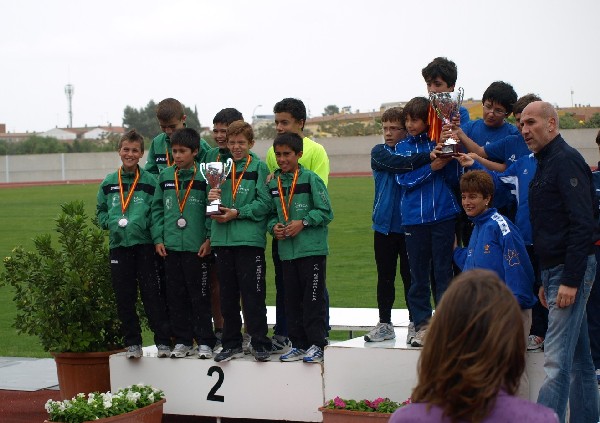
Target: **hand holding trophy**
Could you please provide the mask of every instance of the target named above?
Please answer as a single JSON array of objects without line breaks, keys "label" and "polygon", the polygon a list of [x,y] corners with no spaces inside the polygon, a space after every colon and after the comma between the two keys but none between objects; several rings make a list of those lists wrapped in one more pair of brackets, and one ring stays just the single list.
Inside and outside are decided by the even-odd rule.
[{"label": "hand holding trophy", "polygon": [[[463,101],[464,91],[461,86],[456,92],[452,92],[430,93],[429,97],[433,108],[439,117],[445,125],[451,124],[453,119],[458,113]],[[458,145],[459,141],[449,137],[443,144],[440,155],[442,157],[456,156],[458,153]]]},{"label": "hand holding trophy", "polygon": [[[230,157],[226,163],[218,162],[200,163],[200,172],[203,177],[211,188],[218,189],[230,173],[233,166],[233,161]],[[221,203],[220,199],[215,199],[206,207],[206,216],[217,215],[223,214],[220,209]]]}]

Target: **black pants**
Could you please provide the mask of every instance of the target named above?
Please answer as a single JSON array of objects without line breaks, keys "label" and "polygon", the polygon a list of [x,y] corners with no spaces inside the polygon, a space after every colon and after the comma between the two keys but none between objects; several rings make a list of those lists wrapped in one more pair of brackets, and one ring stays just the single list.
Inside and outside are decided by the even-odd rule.
[{"label": "black pants", "polygon": [[389,233],[388,235],[375,231],[374,234],[374,251],[378,277],[377,286],[377,299],[379,311],[379,320],[383,323],[391,323],[391,312],[395,299],[395,281],[398,264],[398,259],[400,262],[400,274],[403,282],[405,302],[409,310],[409,320],[412,321],[412,317],[408,303],[408,294],[411,284],[410,270],[406,248],[405,233]]},{"label": "black pants", "polygon": [[316,345],[323,349],[326,344],[326,330],[327,308],[325,298],[325,256],[309,256],[292,260],[282,260],[283,277],[285,286],[285,297],[286,313],[289,335],[293,346],[305,350],[312,345]]},{"label": "black pants", "polygon": [[127,247],[118,247],[110,250],[110,256],[112,283],[116,298],[118,315],[122,323],[122,329],[124,334],[126,345],[142,345],[142,340],[140,322],[136,310],[136,304],[138,296],[138,287],[150,327],[154,334],[154,343],[159,344],[170,345],[170,325],[165,302],[160,293],[160,285],[155,266],[154,246],[150,244]]},{"label": "black pants", "polygon": [[200,258],[196,252],[181,252],[168,250],[165,259],[165,267],[168,303],[172,330],[175,338],[175,343],[192,346],[194,338],[198,345],[206,345],[214,349],[216,339],[212,325],[212,318],[210,297],[209,262],[207,258]]},{"label": "black pants", "polygon": [[242,343],[240,305],[240,294],[243,303],[247,329],[251,337],[252,348],[258,351],[271,350],[271,341],[267,336],[268,329],[266,314],[266,287],[265,274],[266,268],[264,248],[245,246],[235,247],[214,247],[218,270],[220,287],[221,309],[224,320],[224,325],[222,335],[222,343],[224,349],[241,347]]},{"label": "black pants", "polygon": [[539,263],[533,247],[532,245],[527,245],[526,248],[529,258],[533,268],[535,281],[533,288],[533,292],[538,301],[532,308],[532,323],[530,331],[530,335],[534,335],[545,338],[548,327],[548,310],[543,306],[539,300],[538,295],[539,288],[541,285]]}]

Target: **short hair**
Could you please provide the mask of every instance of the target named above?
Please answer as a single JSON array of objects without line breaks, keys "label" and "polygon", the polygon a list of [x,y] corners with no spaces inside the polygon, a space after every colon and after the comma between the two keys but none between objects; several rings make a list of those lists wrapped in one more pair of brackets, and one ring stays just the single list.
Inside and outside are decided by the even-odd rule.
[{"label": "short hair", "polygon": [[598,133],[597,132],[596,141],[596,145],[597,143],[600,147],[600,129]]},{"label": "short hair", "polygon": [[539,101],[543,100],[537,95],[532,93],[529,93],[519,98],[514,104],[512,113],[514,114],[512,115],[520,114],[528,104],[533,102],[535,101]]},{"label": "short hair", "polygon": [[422,75],[425,81],[428,82],[440,77],[450,87],[454,87],[457,79],[457,67],[454,62],[444,57],[437,57],[425,67],[422,70]]},{"label": "short hair", "polygon": [[185,114],[185,110],[183,105],[177,100],[173,98],[166,98],[158,103],[156,110],[156,115],[158,120],[166,122],[175,119],[182,119]]},{"label": "short hair", "polygon": [[381,118],[381,122],[400,122],[404,127],[404,109],[401,107],[393,107],[384,111]]},{"label": "short hair", "polygon": [[508,116],[512,113],[514,105],[517,100],[517,95],[511,84],[501,81],[495,81],[484,92],[482,99],[482,103],[488,100],[493,103],[498,103],[504,107]]},{"label": "short hair", "polygon": [[301,136],[296,133],[288,132],[277,135],[273,143],[273,149],[276,146],[282,146],[284,145],[289,147],[297,154],[303,151],[303,140]]},{"label": "short hair", "polygon": [[177,145],[189,148],[193,151],[195,150],[199,150],[200,146],[200,135],[195,129],[186,127],[174,131],[170,138],[171,146]]},{"label": "short hair", "polygon": [[521,311],[517,301],[513,294],[493,271],[477,269],[463,272],[452,281],[440,301],[427,331],[427,336],[433,342],[426,342],[418,361],[418,382],[411,396],[414,402],[423,402],[442,408],[445,416],[453,421],[460,420],[481,422],[491,411],[501,388],[511,395],[516,394],[525,365],[525,339]]},{"label": "short hair", "polygon": [[241,134],[250,142],[254,142],[254,135],[252,127],[250,124],[242,120],[238,120],[233,122],[228,126],[227,131],[227,136],[228,138],[232,136]]},{"label": "short hair", "polygon": [[408,102],[405,106],[403,110],[405,120],[409,116],[414,119],[420,119],[427,124],[429,109],[430,101],[424,97],[415,97]]},{"label": "short hair", "polygon": [[132,129],[122,135],[118,143],[118,150],[120,150],[122,146],[123,142],[127,141],[130,142],[138,142],[140,145],[141,152],[144,153],[144,138],[140,133],[135,130],[137,129]]},{"label": "short hair", "polygon": [[304,104],[301,100],[293,98],[284,98],[284,99],[276,103],[273,109],[273,113],[289,113],[294,119],[298,121],[303,120],[303,127],[306,120],[307,116],[306,108]]},{"label": "short hair", "polygon": [[233,122],[237,120],[243,120],[243,116],[241,112],[234,108],[224,108],[218,112],[215,116],[213,120],[213,124],[221,123],[222,124],[229,125]]},{"label": "short hair", "polygon": [[482,194],[484,198],[490,198],[490,203],[493,199],[495,187],[492,177],[484,170],[473,170],[465,173],[460,179],[460,189],[461,193],[478,193]]}]

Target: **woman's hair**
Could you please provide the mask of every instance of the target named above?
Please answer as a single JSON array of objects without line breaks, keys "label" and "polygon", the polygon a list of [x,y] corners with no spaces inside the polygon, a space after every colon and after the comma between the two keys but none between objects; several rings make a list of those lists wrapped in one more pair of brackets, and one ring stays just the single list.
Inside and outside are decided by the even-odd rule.
[{"label": "woman's hair", "polygon": [[480,170],[475,170],[464,173],[460,180],[460,189],[461,193],[481,193],[484,198],[490,197],[490,203],[493,199],[495,186],[492,178],[486,171]]},{"label": "woman's hair", "polygon": [[521,312],[515,297],[495,273],[487,270],[476,269],[462,273],[452,281],[437,308],[427,331],[427,342],[422,351],[418,365],[418,383],[412,394],[412,402],[423,402],[441,407],[445,415],[453,421],[462,419],[479,423],[491,412],[500,388],[512,395],[516,393],[525,365],[525,344]]}]

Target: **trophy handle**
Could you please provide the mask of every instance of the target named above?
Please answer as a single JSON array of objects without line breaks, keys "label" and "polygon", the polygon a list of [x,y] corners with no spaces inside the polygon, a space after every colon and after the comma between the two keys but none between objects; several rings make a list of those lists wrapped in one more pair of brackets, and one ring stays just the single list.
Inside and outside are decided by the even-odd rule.
[{"label": "trophy handle", "polygon": [[203,162],[199,164],[199,170],[201,174],[205,181],[208,181],[204,172],[204,171],[206,168],[206,163]]},{"label": "trophy handle", "polygon": [[232,158],[228,158],[226,162],[224,163],[223,176],[223,180],[225,180],[231,171],[233,166],[233,160]]},{"label": "trophy handle", "polygon": [[457,98],[457,103],[458,105],[457,107],[459,110],[462,105],[464,96],[464,89],[461,87],[459,87],[457,91],[458,91]]}]

